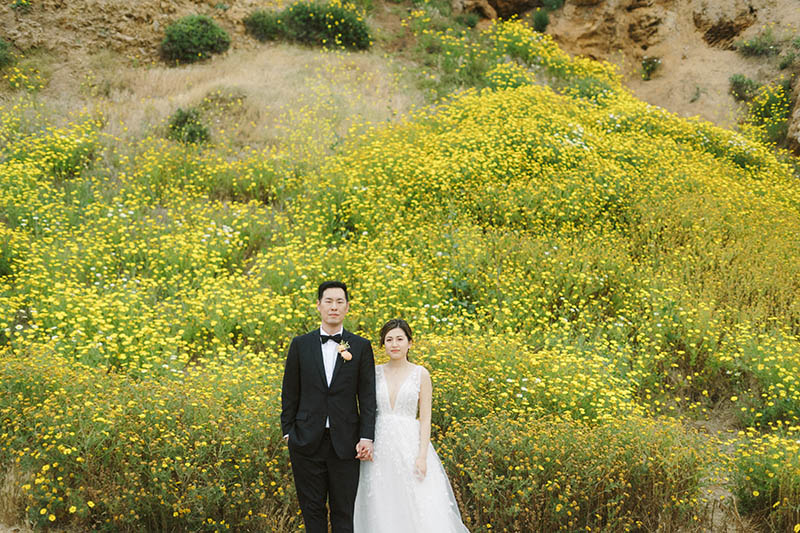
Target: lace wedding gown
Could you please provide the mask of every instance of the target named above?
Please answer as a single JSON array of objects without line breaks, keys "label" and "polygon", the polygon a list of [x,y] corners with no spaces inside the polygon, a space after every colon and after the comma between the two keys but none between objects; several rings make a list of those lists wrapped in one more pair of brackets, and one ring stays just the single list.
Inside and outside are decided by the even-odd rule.
[{"label": "lace wedding gown", "polygon": [[360,465],[360,476],[354,511],[354,533],[463,533],[468,531],[461,521],[459,509],[444,469],[432,445],[428,444],[427,459],[427,474],[421,482],[414,474],[414,467],[419,448],[420,424],[416,417],[419,397],[421,372],[422,367],[415,365],[398,390],[394,408],[390,405],[388,389],[383,365],[377,365],[376,370],[377,413],[372,463],[364,460]]}]

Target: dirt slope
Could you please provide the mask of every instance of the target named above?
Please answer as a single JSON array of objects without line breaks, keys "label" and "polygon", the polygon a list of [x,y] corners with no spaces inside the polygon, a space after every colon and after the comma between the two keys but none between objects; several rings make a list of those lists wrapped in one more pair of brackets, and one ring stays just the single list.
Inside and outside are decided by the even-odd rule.
[{"label": "dirt slope", "polygon": [[[32,0],[30,9],[26,11],[12,8],[12,2],[3,2],[0,7],[0,36],[23,51],[33,48],[43,48],[54,51],[93,52],[109,47],[130,57],[149,59],[157,56],[158,45],[163,36],[164,28],[179,17],[190,14],[206,14],[212,16],[227,30],[236,34],[242,34],[244,30],[241,20],[254,9],[268,7],[274,2],[253,0],[213,0],[203,1],[181,0],[82,0],[78,1],[58,0]],[[250,44],[248,40],[233,39],[232,49]]]},{"label": "dirt slope", "polygon": [[[790,50],[789,39],[800,37],[800,0],[613,0],[581,2],[567,0],[564,8],[552,14],[548,31],[564,49],[572,53],[609,60],[619,65],[628,85],[641,99],[684,116],[698,116],[722,126],[733,127],[741,110],[729,93],[729,76],[739,73],[763,83],[776,79],[780,75],[790,75],[792,69],[779,70],[780,56],[748,58],[735,51],[733,43],[740,39],[750,39],[769,28],[779,40],[785,40],[784,49]],[[647,56],[661,59],[661,65],[649,82],[642,79],[642,61]],[[796,60],[793,69],[797,72],[800,60]]]},{"label": "dirt slope", "polygon": [[[565,6],[552,14],[548,30],[568,52],[609,60],[619,65],[630,88],[642,99],[684,116],[699,116],[722,126],[733,127],[741,113],[740,107],[729,94],[729,76],[740,73],[761,82],[773,81],[780,74],[788,75],[791,69],[778,71],[779,56],[747,59],[733,49],[733,41],[755,36],[769,27],[777,37],[785,39],[800,37],[800,0],[566,0]],[[231,50],[254,47],[256,42],[244,36],[243,18],[258,7],[278,6],[289,0],[139,0],[132,2],[121,0],[33,0],[30,11],[14,10],[10,1],[0,4],[0,36],[22,51],[40,48],[66,54],[76,60],[101,50],[110,49],[136,61],[155,62],[165,26],[181,16],[193,13],[210,14],[235,36]],[[651,81],[642,81],[642,59],[649,56],[660,58],[661,65]],[[793,135],[797,136],[795,149],[800,152],[800,110],[799,104],[794,111]],[[795,61],[794,70],[800,70],[800,57]],[[800,93],[800,83],[796,83],[795,91]]]}]

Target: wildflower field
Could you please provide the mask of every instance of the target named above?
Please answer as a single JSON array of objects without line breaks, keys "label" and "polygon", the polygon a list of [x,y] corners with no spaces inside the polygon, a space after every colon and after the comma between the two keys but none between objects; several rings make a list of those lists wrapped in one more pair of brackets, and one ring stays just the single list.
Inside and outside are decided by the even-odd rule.
[{"label": "wildflower field", "polygon": [[[432,29],[420,10],[406,22],[427,46],[437,46],[444,64],[430,78],[471,70],[475,85],[391,124],[355,127],[329,151],[261,148],[182,144],[153,135],[133,140],[113,135],[103,114],[90,111],[57,125],[44,113],[34,90],[15,88],[0,106],[0,481],[8,520],[28,520],[35,528],[110,531],[296,531],[301,523],[278,419],[284,355],[291,337],[316,327],[315,291],[320,280],[343,279],[351,288],[352,306],[346,327],[374,340],[384,320],[404,316],[416,331],[413,359],[431,369],[434,385],[433,437],[471,531],[699,531],[709,526],[708,510],[718,504],[707,485],[724,485],[736,498],[723,503],[765,531],[800,531],[800,189],[789,165],[758,139],[675,116],[633,98],[610,66],[565,55],[548,37],[512,20],[483,29],[481,48]],[[724,447],[691,428],[724,411],[739,434]]]}]

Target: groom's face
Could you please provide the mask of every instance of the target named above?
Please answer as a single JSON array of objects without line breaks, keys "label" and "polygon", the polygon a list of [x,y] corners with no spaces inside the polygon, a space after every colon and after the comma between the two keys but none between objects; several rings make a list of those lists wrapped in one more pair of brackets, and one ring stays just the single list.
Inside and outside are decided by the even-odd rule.
[{"label": "groom's face", "polygon": [[347,300],[343,288],[329,288],[324,291],[320,300],[318,300],[317,306],[322,322],[328,325],[337,327],[343,323],[344,317],[349,309],[349,304]]}]

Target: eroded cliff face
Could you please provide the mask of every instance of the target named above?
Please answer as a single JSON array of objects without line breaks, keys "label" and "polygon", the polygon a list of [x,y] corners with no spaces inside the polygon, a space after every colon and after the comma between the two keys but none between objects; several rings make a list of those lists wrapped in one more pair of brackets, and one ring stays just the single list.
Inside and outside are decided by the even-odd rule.
[{"label": "eroded cliff face", "polygon": [[164,28],[180,16],[197,13],[211,15],[228,30],[238,34],[244,31],[241,20],[256,8],[263,7],[263,3],[256,0],[238,0],[228,4],[214,0],[202,1],[180,0],[85,0],[79,1],[57,0],[37,0],[28,12],[20,12],[12,9],[11,2],[3,2],[0,6],[0,21],[3,38],[22,50],[41,48],[56,51],[96,51],[107,48],[133,56],[149,58],[157,55],[158,45],[163,37]]},{"label": "eroded cliff face", "polygon": [[793,91],[794,101],[795,103],[789,123],[789,126],[787,138],[787,148],[800,158],[800,75],[795,80]]},{"label": "eroded cliff face", "polygon": [[[563,8],[551,13],[551,22],[547,30],[564,49],[571,53],[609,61],[618,65],[627,85],[641,99],[684,116],[697,116],[725,127],[734,127],[743,115],[743,105],[736,102],[730,94],[730,77],[734,74],[742,74],[761,83],[773,82],[782,75],[795,77],[795,96],[800,90],[797,74],[800,70],[800,59],[789,69],[779,70],[779,56],[748,58],[736,52],[734,43],[741,39],[750,39],[769,28],[786,49],[789,40],[800,36],[800,7],[795,0],[566,0]],[[486,17],[507,16],[541,6],[541,0],[453,0],[456,9],[477,11]],[[800,156],[800,104],[796,104],[792,115],[787,146]],[[642,79],[643,61],[648,58],[658,59],[660,65],[651,80]]]},{"label": "eroded cliff face", "polygon": [[[562,47],[572,53],[610,61],[618,65],[632,91],[644,100],[684,116],[697,116],[726,127],[734,127],[742,115],[742,105],[736,102],[730,94],[730,75],[741,74],[763,83],[797,73],[799,61],[795,62],[794,69],[779,70],[779,56],[748,58],[735,51],[736,40],[752,38],[769,28],[778,40],[783,40],[786,47],[789,39],[800,36],[800,8],[795,0],[574,0],[567,0],[563,9],[553,13],[548,31]],[[800,155],[800,106],[796,105],[790,127],[789,147]],[[645,58],[658,58],[660,64],[651,81],[642,79],[642,63]],[[800,89],[795,78],[795,95]]]},{"label": "eroded cliff face", "polygon": [[[743,74],[762,83],[773,81],[780,75],[792,75],[791,69],[778,70],[778,56],[763,58],[746,58],[734,50],[735,40],[752,38],[769,27],[778,38],[800,37],[800,6],[796,0],[566,0],[564,7],[552,13],[548,31],[566,51],[616,63],[631,90],[641,99],[684,116],[698,116],[721,126],[734,127],[742,114],[742,108],[729,93],[729,77],[734,74]],[[255,9],[270,5],[258,0],[139,0],[132,2],[125,0],[39,0],[27,14],[15,11],[9,2],[0,3],[0,23],[3,38],[23,50],[41,48],[69,53],[82,51],[88,53],[109,49],[146,60],[157,59],[158,45],[168,24],[180,16],[193,13],[208,13],[234,34],[244,34],[242,19]],[[541,0],[452,0],[457,11],[476,11],[486,18],[506,17],[526,12],[541,5]],[[800,104],[793,109],[787,145],[800,155]],[[646,58],[658,58],[660,65],[651,81],[642,80],[642,61]],[[233,39],[232,49],[254,46],[252,39]],[[800,92],[800,84],[794,80],[795,96]],[[800,68],[799,58],[794,65],[795,74]]]}]

